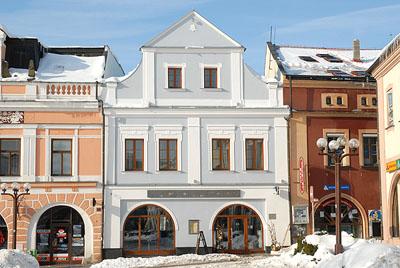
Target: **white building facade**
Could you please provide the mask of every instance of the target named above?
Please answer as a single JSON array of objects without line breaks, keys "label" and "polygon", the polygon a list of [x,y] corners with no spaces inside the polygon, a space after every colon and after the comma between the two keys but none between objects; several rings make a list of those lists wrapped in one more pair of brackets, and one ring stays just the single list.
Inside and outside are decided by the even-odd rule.
[{"label": "white building facade", "polygon": [[105,80],[99,93],[104,102],[105,124],[105,164],[104,257],[139,255],[157,255],[193,252],[199,232],[203,232],[209,248],[219,252],[250,253],[264,251],[272,243],[268,225],[275,226],[278,243],[288,245],[290,239],[288,229],[290,221],[287,156],[287,120],[290,111],[282,102],[282,90],[275,81],[266,82],[255,74],[243,61],[244,47],[239,44],[197,13],[193,11],[142,47],[143,59],[136,69],[125,77]]}]

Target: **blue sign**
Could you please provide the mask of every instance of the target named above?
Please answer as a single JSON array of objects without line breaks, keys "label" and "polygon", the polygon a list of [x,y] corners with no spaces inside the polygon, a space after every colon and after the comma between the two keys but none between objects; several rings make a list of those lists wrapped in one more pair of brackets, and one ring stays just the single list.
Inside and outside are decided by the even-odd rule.
[{"label": "blue sign", "polygon": [[[324,185],[323,189],[326,191],[336,190],[335,189],[335,185]],[[342,190],[350,190],[350,185],[341,185],[340,188]]]}]

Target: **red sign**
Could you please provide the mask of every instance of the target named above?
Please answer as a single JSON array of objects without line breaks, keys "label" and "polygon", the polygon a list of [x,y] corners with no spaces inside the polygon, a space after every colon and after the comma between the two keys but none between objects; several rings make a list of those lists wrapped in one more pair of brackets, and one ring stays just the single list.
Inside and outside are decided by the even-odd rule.
[{"label": "red sign", "polygon": [[305,173],[304,166],[304,160],[301,156],[299,159],[299,175],[300,191],[302,195],[305,191],[305,184],[304,171]]}]

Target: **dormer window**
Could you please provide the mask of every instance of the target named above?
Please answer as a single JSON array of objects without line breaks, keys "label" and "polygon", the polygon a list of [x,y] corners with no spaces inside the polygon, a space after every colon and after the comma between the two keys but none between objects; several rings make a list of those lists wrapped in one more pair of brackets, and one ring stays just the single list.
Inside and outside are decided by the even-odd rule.
[{"label": "dormer window", "polygon": [[204,88],[217,88],[218,70],[217,68],[204,68]]},{"label": "dormer window", "polygon": [[307,62],[318,62],[317,60],[310,56],[299,56],[300,59]]},{"label": "dormer window", "polygon": [[168,88],[182,88],[182,68],[178,67],[168,67]]},{"label": "dormer window", "polygon": [[320,53],[322,54],[317,54],[315,55],[324,59],[329,62],[334,63],[340,63],[344,62],[340,59],[332,55],[328,54]]},{"label": "dormer window", "polygon": [[342,105],[343,104],[343,100],[342,97],[337,97],[337,105]]}]

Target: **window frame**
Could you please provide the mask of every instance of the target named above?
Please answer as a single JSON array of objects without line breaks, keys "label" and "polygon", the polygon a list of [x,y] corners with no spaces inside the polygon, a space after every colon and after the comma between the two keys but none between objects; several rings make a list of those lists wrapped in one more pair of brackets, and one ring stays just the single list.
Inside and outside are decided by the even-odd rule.
[{"label": "window frame", "polygon": [[[203,70],[203,82],[204,88],[209,89],[214,89],[218,88],[218,80],[219,82],[218,73],[218,68],[216,67],[205,66]],[[209,81],[208,86],[206,83],[206,73],[208,73]],[[214,82],[213,76],[213,72],[215,72],[215,80]]]},{"label": "window frame", "polygon": [[[211,144],[212,150],[212,170],[215,171],[229,171],[230,169],[230,142],[231,142],[229,138],[212,138],[211,143],[212,141],[212,146]],[[221,168],[214,168],[214,140],[217,141],[221,142],[223,141],[227,141],[228,148],[227,155],[228,156],[227,163],[227,167]],[[221,161],[223,154],[223,152],[222,143],[220,144],[219,157],[220,163],[223,161]]]},{"label": "window frame", "polygon": [[[175,91],[180,92],[185,91],[186,87],[185,77],[186,73],[186,63],[166,63],[165,61],[164,66],[164,77],[165,75],[164,88],[165,90],[173,92]],[[170,68],[181,68],[181,88],[169,88],[169,74],[168,69]]]},{"label": "window frame", "polygon": [[[341,136],[343,136],[348,142],[349,138],[349,129],[323,129],[323,138],[324,136],[327,140],[329,135],[334,136],[336,137]],[[350,157],[345,157],[342,162],[342,167],[347,167],[351,165],[350,161]],[[324,159],[324,166],[327,167],[331,168],[334,166],[329,165],[328,158],[328,156],[325,156]],[[347,145],[344,149],[344,153],[349,153],[349,148]]]},{"label": "window frame", "polygon": [[[158,140],[158,156],[159,154],[158,163],[159,171],[178,171],[178,139],[176,138],[161,138],[159,139]],[[166,154],[167,168],[161,168],[161,153],[160,155],[161,149],[161,142],[163,141],[167,141]],[[175,153],[176,159],[175,158],[176,165],[175,163],[175,168],[171,168],[169,165],[170,157],[170,142],[173,142],[171,141],[175,141]]]},{"label": "window frame", "polygon": [[[245,149],[244,147],[245,153],[245,161],[246,165],[245,166],[246,170],[264,170],[264,139],[262,138],[245,138]],[[247,141],[253,141],[253,145],[252,158],[253,159],[251,168],[248,167],[247,162],[248,157],[247,146]],[[261,141],[262,146],[261,147],[261,164],[259,168],[258,166],[257,168],[255,158],[256,160],[257,150],[256,141]]]},{"label": "window frame", "polygon": [[[362,152],[361,152],[363,157],[362,158],[362,166],[368,168],[378,168],[379,163],[378,156],[378,145],[379,145],[378,141],[378,137],[376,133],[368,133],[366,132],[361,134],[362,144]],[[375,138],[376,140],[376,145],[375,143],[376,149],[376,163],[375,163],[372,165],[366,165],[365,162],[365,148],[366,144],[365,143],[364,138]],[[370,147],[369,150],[369,159],[371,159],[371,149]],[[371,144],[369,144],[370,146],[371,147]]]},{"label": "window frame", "polygon": [[230,141],[229,150],[230,148],[230,160],[229,164],[230,166],[230,170],[228,171],[235,171],[235,150],[236,130],[236,126],[234,125],[229,124],[226,124],[222,125],[207,125],[208,139],[208,152],[207,156],[208,164],[208,169],[212,174],[213,172],[212,159],[212,139],[229,139]]},{"label": "window frame", "polygon": [[[221,91],[221,83],[220,85],[221,79],[221,74],[222,64],[220,63],[213,64],[199,63],[200,72],[201,78],[200,76],[201,85],[201,89],[204,91]],[[216,69],[217,71],[216,76],[216,86],[215,88],[211,87],[206,87],[205,84],[205,69]]]},{"label": "window frame", "polygon": [[[392,89],[389,89],[386,93],[386,110],[387,122],[387,126],[389,127],[394,125],[394,121],[393,106],[393,93]],[[391,105],[389,105],[389,98],[391,101],[390,100]],[[390,95],[390,99],[389,97]]]},{"label": "window frame", "polygon": [[[15,176],[20,177],[21,175],[21,146],[22,139],[20,138],[0,138],[0,154],[3,153],[1,146],[2,141],[6,140],[9,141],[19,141],[19,150],[17,151],[3,151],[8,153],[9,161],[8,169],[7,174],[3,175],[0,175],[2,177],[8,177]],[[11,155],[14,153],[18,153],[19,157],[18,168],[18,175],[16,174],[11,174]]]},{"label": "window frame", "polygon": [[[52,138],[51,141],[51,146],[50,150],[51,154],[50,172],[51,176],[58,177],[72,177],[73,171],[73,139],[71,138]],[[54,145],[54,141],[69,141],[70,143],[70,151],[54,151],[53,149]],[[55,153],[60,153],[61,155],[61,170],[60,174],[54,174],[53,169],[53,154]],[[68,174],[64,173],[63,170],[64,169],[63,162],[64,154],[66,153],[69,152],[70,156],[70,173]]]},{"label": "window frame", "polygon": [[[145,156],[144,151],[145,153],[145,142],[144,138],[127,138],[126,137],[124,147],[125,145],[125,162],[124,171],[144,171],[144,166]],[[136,152],[136,141],[141,141],[142,143],[142,154],[141,152],[142,160],[142,165],[141,169],[138,169],[136,166],[136,157],[137,159]],[[133,141],[133,160],[132,158],[133,163],[133,167],[134,168],[130,169],[127,168],[128,164],[128,155],[127,142],[129,141]]]},{"label": "window frame", "polygon": [[363,139],[364,135],[373,136],[377,137],[377,163],[379,166],[379,146],[378,133],[377,129],[359,129],[358,132],[358,139],[360,142],[359,151],[358,149],[359,161],[359,166],[362,168],[371,169],[375,169],[379,167],[377,166],[365,166],[364,163],[364,141]]},{"label": "window frame", "polygon": [[[183,84],[182,81],[183,72],[182,67],[176,66],[168,66],[167,69],[167,74],[168,74],[167,78],[168,82],[167,87],[170,89],[181,89],[183,88],[182,85]],[[171,87],[170,82],[170,70],[173,70],[173,84]],[[180,78],[178,82],[178,84],[176,84],[177,74],[177,70],[181,71],[180,72]]]},{"label": "window frame", "polygon": [[343,97],[341,96],[337,96],[336,99],[336,104],[340,106],[343,105]]}]

